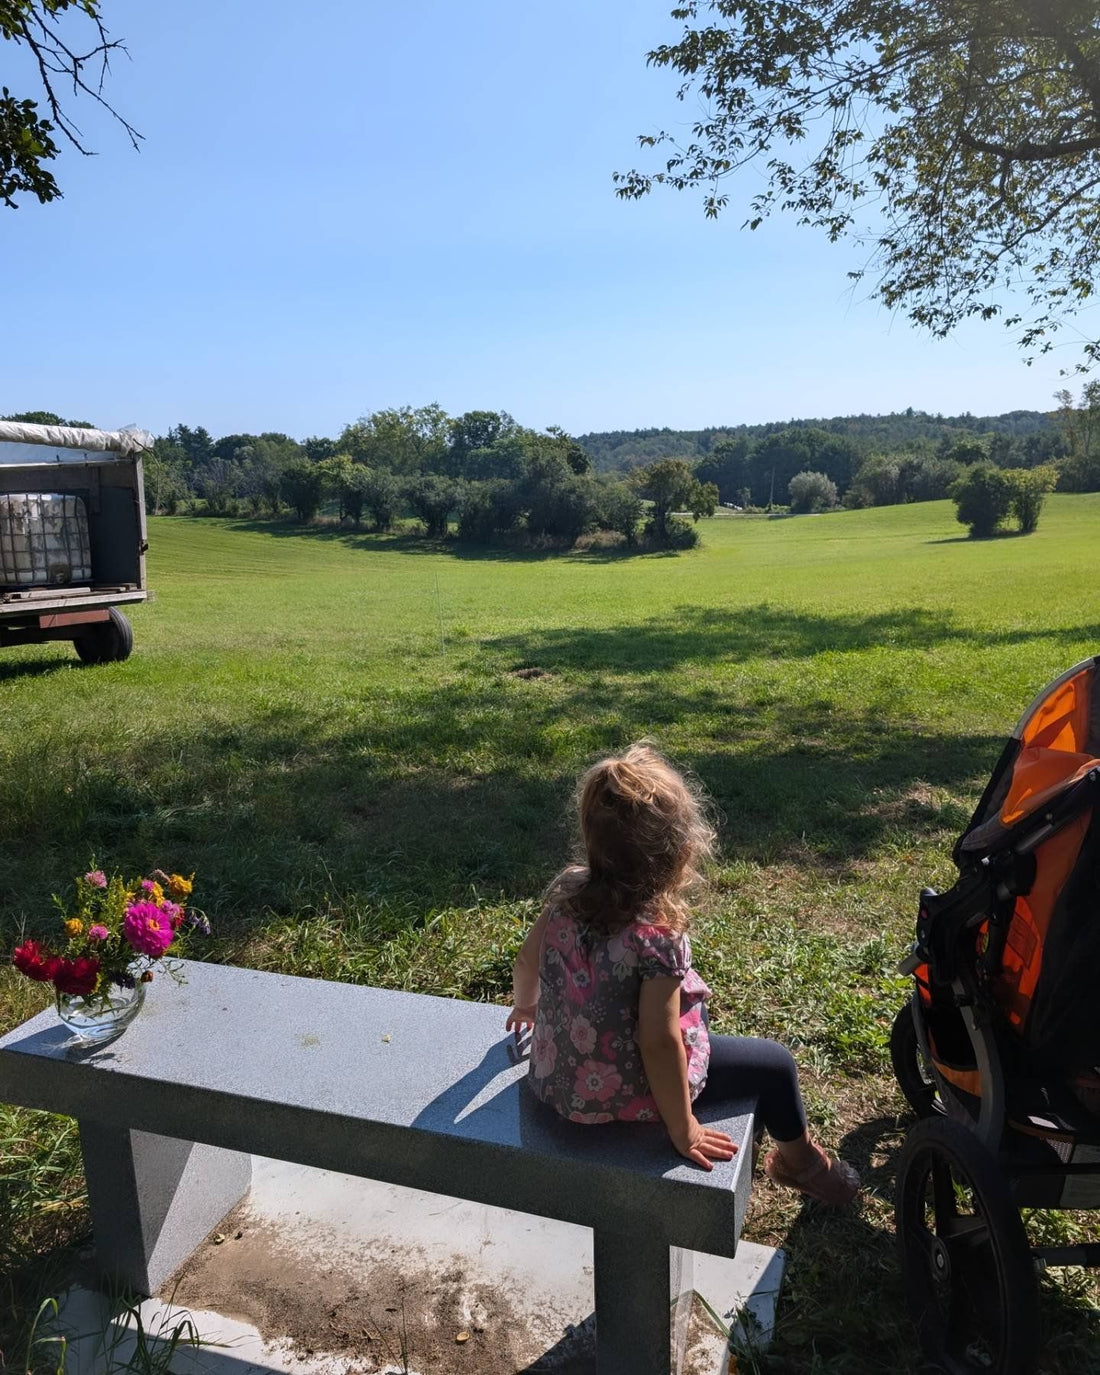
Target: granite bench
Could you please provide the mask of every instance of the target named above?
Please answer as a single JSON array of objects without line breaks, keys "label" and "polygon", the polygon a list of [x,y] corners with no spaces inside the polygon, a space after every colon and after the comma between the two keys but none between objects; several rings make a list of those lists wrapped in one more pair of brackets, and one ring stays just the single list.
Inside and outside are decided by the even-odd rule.
[{"label": "granite bench", "polygon": [[707,1173],[676,1156],[660,1125],[573,1126],[536,1102],[521,1081],[527,1070],[504,1026],[500,1007],[200,963],[186,963],[183,986],[158,977],[138,1018],[118,1039],[96,1048],[80,1047],[50,1009],[0,1039],[0,1101],[72,1116],[79,1121],[99,1270],[104,1279],[143,1295],[155,1292],[249,1190],[252,1153],[591,1227],[599,1375],[664,1375],[680,1366],[691,1290],[690,1252],[733,1257],[749,1195],[753,1103],[723,1115],[699,1114],[741,1143],[739,1154]]}]

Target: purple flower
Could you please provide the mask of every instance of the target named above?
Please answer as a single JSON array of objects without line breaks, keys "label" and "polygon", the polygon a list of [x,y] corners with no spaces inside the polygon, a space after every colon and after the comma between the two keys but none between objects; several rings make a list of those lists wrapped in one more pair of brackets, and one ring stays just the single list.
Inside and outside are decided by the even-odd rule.
[{"label": "purple flower", "polygon": [[108,887],[108,881],[105,873],[101,870],[94,870],[85,874],[84,881],[91,886],[102,889]]},{"label": "purple flower", "polygon": [[189,911],[185,919],[186,924],[204,936],[210,936],[211,932],[211,925],[208,918],[193,911]]},{"label": "purple flower", "polygon": [[94,942],[101,942],[109,939],[110,933],[107,927],[100,924],[94,924],[88,928],[87,935],[88,940]]}]

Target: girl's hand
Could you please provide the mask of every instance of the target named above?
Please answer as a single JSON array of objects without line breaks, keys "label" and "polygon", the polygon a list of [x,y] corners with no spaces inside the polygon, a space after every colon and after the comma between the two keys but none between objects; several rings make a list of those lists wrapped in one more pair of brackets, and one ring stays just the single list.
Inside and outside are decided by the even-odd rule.
[{"label": "girl's hand", "polygon": [[739,1149],[728,1134],[705,1127],[692,1115],[684,1131],[671,1135],[672,1142],[679,1153],[708,1171],[713,1169],[712,1160],[730,1161]]},{"label": "girl's hand", "polygon": [[535,1022],[535,1014],[536,1010],[534,1006],[515,1006],[506,1021],[506,1031],[514,1031],[516,1040],[519,1041],[525,1030],[533,1030]]}]

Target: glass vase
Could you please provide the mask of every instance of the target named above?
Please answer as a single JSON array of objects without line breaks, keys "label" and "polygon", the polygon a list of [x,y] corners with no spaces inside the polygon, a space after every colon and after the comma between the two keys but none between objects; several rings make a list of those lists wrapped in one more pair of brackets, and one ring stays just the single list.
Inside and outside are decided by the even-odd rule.
[{"label": "glass vase", "polygon": [[113,1039],[138,1015],[145,997],[145,986],[138,971],[134,976],[133,988],[111,984],[107,991],[87,998],[75,995],[59,994],[57,1009],[60,1017],[83,1044],[92,1045]]}]

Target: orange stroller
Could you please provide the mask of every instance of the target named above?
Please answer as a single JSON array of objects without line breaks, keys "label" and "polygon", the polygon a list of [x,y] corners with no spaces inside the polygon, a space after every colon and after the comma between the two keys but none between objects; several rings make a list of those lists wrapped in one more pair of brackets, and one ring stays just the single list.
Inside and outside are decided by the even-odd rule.
[{"label": "orange stroller", "polygon": [[1033,1375],[1039,1343],[1037,1264],[1100,1266],[1100,1244],[1031,1246],[1018,1209],[1100,1209],[1100,785],[1100,660],[1099,655],[1070,669],[1040,694],[1017,723],[970,823],[952,851],[960,876],[949,892],[923,890],[913,951],[900,970],[914,977],[913,996],[895,1019],[891,1040],[892,1064],[903,1094],[921,1120],[908,1132],[898,1167],[896,1212],[907,1296],[926,1354],[949,1375]]}]

